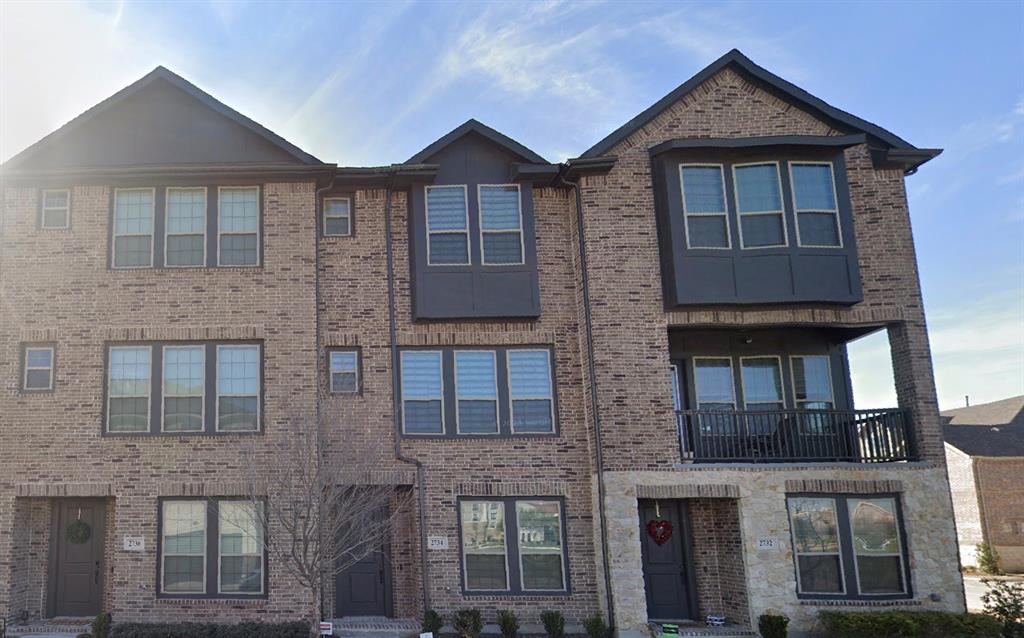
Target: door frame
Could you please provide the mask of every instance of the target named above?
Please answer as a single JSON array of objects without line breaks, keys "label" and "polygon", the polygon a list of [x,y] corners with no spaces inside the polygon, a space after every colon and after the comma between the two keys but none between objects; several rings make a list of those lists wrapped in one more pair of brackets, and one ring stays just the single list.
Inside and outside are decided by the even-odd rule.
[{"label": "door frame", "polygon": [[[694,617],[686,619],[681,618],[673,619],[653,619],[648,616],[648,620],[685,620],[700,621],[700,608],[697,592],[692,529],[689,513],[688,499],[676,498],[655,499],[651,498],[637,498],[638,525],[641,529],[642,533],[646,533],[644,522],[641,515],[643,510],[644,503],[652,503],[656,501],[672,503],[677,510],[681,529],[677,531],[683,534],[681,542],[685,573],[685,583],[687,590],[687,603]],[[641,565],[645,583],[645,606],[648,606],[648,593],[646,589],[645,561],[646,551],[642,540],[641,545]]]},{"label": "door frame", "polygon": [[59,556],[62,505],[71,502],[87,503],[101,505],[102,511],[100,533],[101,544],[98,588],[100,595],[100,607],[98,613],[102,613],[105,588],[106,557],[107,544],[106,531],[108,499],[103,498],[75,497],[60,497],[49,499],[51,505],[49,551],[45,613],[47,618],[57,617],[56,611],[57,603]]}]

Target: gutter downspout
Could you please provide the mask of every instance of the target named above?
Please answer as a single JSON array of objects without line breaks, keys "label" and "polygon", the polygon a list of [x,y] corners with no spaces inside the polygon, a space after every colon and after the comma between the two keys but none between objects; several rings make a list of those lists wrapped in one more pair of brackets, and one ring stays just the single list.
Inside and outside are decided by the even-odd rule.
[{"label": "gutter downspout", "polygon": [[610,628],[615,628],[615,613],[607,538],[608,534],[605,500],[606,493],[604,480],[603,449],[597,393],[596,365],[594,359],[594,346],[592,312],[591,307],[581,187],[578,182],[569,181],[563,174],[561,181],[565,184],[573,187],[575,191],[577,226],[579,238],[579,255],[587,341],[588,373],[590,380],[590,400],[594,421],[597,473],[599,526],[607,606],[609,619],[608,624]]},{"label": "gutter downspout", "polygon": [[425,514],[427,505],[425,478],[425,468],[421,460],[403,455],[399,416],[401,412],[398,390],[400,382],[399,371],[399,355],[397,341],[397,325],[395,301],[394,260],[392,241],[392,221],[391,212],[392,196],[396,176],[393,170],[386,191],[385,214],[386,251],[389,323],[389,336],[391,353],[393,409],[395,442],[394,451],[396,459],[402,462],[411,464],[416,467],[419,503],[418,512],[418,523],[420,535],[421,583],[424,613],[431,608],[428,565],[426,550],[427,545],[426,518]]}]

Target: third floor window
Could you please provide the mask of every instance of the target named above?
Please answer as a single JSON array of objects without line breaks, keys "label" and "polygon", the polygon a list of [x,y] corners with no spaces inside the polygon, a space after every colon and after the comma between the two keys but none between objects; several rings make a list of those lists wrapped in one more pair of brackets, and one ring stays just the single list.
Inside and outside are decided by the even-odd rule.
[{"label": "third floor window", "polygon": [[523,224],[521,206],[520,187],[516,184],[480,185],[475,188],[479,213],[480,255],[472,255],[471,226],[468,187],[463,185],[426,186],[427,258],[428,265],[468,266],[477,263],[488,266],[523,265],[524,259]]}]

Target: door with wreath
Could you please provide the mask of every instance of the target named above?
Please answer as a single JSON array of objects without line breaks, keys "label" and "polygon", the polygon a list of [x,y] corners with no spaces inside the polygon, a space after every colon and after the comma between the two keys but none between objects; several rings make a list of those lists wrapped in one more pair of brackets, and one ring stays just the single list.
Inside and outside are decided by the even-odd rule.
[{"label": "door with wreath", "polygon": [[49,599],[48,612],[51,617],[82,617],[93,616],[102,611],[102,588],[104,572],[105,523],[106,507],[102,499],[56,499],[51,534],[50,591],[52,595]]},{"label": "door with wreath", "polygon": [[695,620],[698,613],[693,582],[692,564],[689,528],[684,501],[676,499],[640,500],[639,506],[643,569],[648,615],[649,620]]}]

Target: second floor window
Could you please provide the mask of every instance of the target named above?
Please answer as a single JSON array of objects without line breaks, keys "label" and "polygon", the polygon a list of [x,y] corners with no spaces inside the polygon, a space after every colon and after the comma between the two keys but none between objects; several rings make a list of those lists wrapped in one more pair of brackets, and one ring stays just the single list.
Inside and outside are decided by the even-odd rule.
[{"label": "second floor window", "polygon": [[113,229],[113,266],[120,268],[151,267],[153,264],[154,206],[155,194],[152,188],[143,189],[117,189],[115,193]]},{"label": "second floor window", "polygon": [[350,236],[352,231],[351,198],[345,197],[335,197],[323,199],[323,211],[324,223],[323,234],[326,236]]},{"label": "second floor window", "polygon": [[482,185],[478,186],[481,238],[481,262],[486,265],[510,265],[523,263],[522,215],[520,208],[520,200],[519,185]]},{"label": "second floor window", "polygon": [[70,225],[70,189],[48,189],[42,191],[41,197],[42,201],[40,215],[40,227],[44,229],[67,229]]},{"label": "second floor window", "polygon": [[427,265],[470,265],[469,248],[469,220],[466,196],[466,187],[462,185],[456,186],[426,186],[427,248]]},{"label": "second floor window", "polygon": [[258,189],[249,187],[219,188],[219,222],[218,227],[219,265],[236,266],[253,266],[259,263],[259,212]]},{"label": "second floor window", "polygon": [[48,391],[54,388],[54,365],[55,351],[52,346],[25,346],[23,352],[23,370],[22,389],[27,392]]},{"label": "second floor window", "polygon": [[203,266],[206,261],[205,243],[206,235],[206,188],[201,188],[167,188],[165,253],[167,266]]}]

